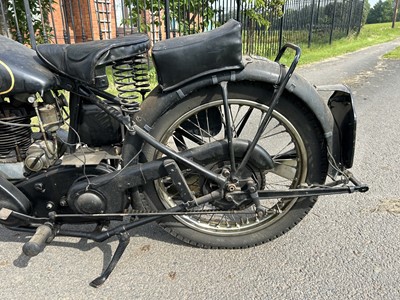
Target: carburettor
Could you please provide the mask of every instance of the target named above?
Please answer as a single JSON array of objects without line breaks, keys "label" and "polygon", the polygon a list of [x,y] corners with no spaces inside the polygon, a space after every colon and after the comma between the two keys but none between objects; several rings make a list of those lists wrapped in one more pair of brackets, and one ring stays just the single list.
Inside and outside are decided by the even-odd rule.
[{"label": "carburettor", "polygon": [[[57,145],[56,132],[60,127],[60,121],[58,109],[55,104],[44,104],[39,107],[38,103],[34,100],[33,105],[37,114],[40,130],[42,134],[40,139],[38,139],[30,145],[26,153],[25,164],[26,168],[32,171],[37,172],[43,169],[46,169],[53,165],[58,158],[57,151],[58,153]],[[50,134],[51,138],[46,137]]]}]

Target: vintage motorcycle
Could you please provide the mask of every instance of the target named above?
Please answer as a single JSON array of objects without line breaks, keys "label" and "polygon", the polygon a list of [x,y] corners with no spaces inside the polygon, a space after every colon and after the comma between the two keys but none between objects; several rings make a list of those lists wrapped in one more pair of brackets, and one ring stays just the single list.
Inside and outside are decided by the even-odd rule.
[{"label": "vintage motorcycle", "polygon": [[[265,58],[242,55],[240,23],[231,20],[214,31],[160,41],[153,46],[151,54],[160,84],[150,92],[147,53],[150,48],[149,36],[139,33],[121,38],[68,45],[39,45],[35,51],[0,35],[0,223],[10,229],[31,232],[33,237],[22,248],[26,255],[35,256],[57,236],[81,237],[100,242],[114,236],[118,236],[119,244],[107,268],[90,284],[96,288],[107,279],[129,243],[129,230],[156,220],[168,233],[189,244],[206,248],[238,248],[251,247],[270,241],[291,229],[310,211],[318,196],[367,191],[369,187],[360,183],[347,169],[352,168],[355,145],[356,121],[351,92],[343,85],[315,87],[294,72],[302,51],[293,44],[284,45],[274,62]],[[288,49],[295,54],[289,69],[280,63],[281,57]],[[93,231],[66,228],[64,224],[88,224],[96,225]],[[326,103],[320,95],[319,89],[332,91]],[[118,95],[109,92],[110,80]]]}]

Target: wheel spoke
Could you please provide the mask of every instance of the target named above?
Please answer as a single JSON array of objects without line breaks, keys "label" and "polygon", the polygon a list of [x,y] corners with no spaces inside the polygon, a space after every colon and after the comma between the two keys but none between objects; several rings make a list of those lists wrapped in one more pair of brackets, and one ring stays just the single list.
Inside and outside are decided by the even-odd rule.
[{"label": "wheel spoke", "polygon": [[275,164],[273,169],[269,171],[271,172],[286,179],[292,180],[295,178],[297,170],[297,160],[295,159],[281,159],[273,161]]},{"label": "wheel spoke", "polygon": [[175,132],[173,137],[175,145],[179,151],[182,151],[187,150],[187,146],[183,139],[183,137],[182,130],[181,130],[178,128]]},{"label": "wheel spoke", "polygon": [[[174,142],[178,151],[187,150],[210,142],[228,138],[227,126],[231,123],[230,139],[238,138],[251,140],[269,110],[268,106],[245,100],[230,100],[225,104],[220,100],[203,104],[192,109],[191,113],[180,116],[173,127],[168,129],[169,135],[164,136],[163,143],[167,144]],[[286,190],[298,185],[303,181],[306,168],[306,161],[302,155],[304,146],[300,137],[288,120],[277,112],[273,112],[272,117],[261,136],[257,144],[268,152],[274,163],[274,168],[270,170],[261,170],[245,165],[243,173],[257,181],[260,190]],[[214,213],[200,213],[208,210],[221,210],[238,209],[234,203],[224,203],[222,198],[221,202],[203,204],[194,210],[200,212],[189,216],[175,216],[183,223],[199,231],[216,235],[234,234],[238,232],[248,232],[257,231],[260,226],[266,226],[281,214],[286,212],[294,202],[290,198],[287,202],[280,199],[260,199],[262,205],[268,212],[266,216],[260,218],[256,217],[256,207],[250,199],[245,200],[241,205],[244,214]],[[218,188],[211,182],[190,170],[182,172],[190,188],[196,197],[200,197]],[[158,181],[159,190],[162,191],[163,202],[165,206],[170,207],[176,205],[180,200],[176,189],[167,181]],[[222,161],[216,161],[205,167],[219,174],[225,168],[232,169],[232,158],[230,154]],[[242,161],[234,157],[235,165],[240,165]]]},{"label": "wheel spoke", "polygon": [[[254,108],[250,107],[239,122],[238,121],[239,128],[238,126],[237,131],[235,128],[236,133],[236,137],[239,137],[241,134],[249,119],[253,111],[253,109]],[[241,107],[240,108],[241,110]],[[239,113],[239,110],[238,111]]]},{"label": "wheel spoke", "polygon": [[201,138],[201,139],[204,143],[203,130],[200,124],[199,120],[198,115],[196,115],[197,127],[198,127]]},{"label": "wheel spoke", "polygon": [[[182,128],[178,128],[176,131],[179,136],[181,137],[185,137],[191,141],[199,145],[202,145],[206,143],[201,139],[193,134]],[[182,138],[182,140],[178,138],[178,141],[183,145],[186,147],[186,144],[184,142]],[[186,150],[188,148],[185,148],[185,149]]]},{"label": "wheel spoke", "polygon": [[[210,133],[211,133],[210,127],[209,116],[209,112],[208,114],[209,110],[207,109],[205,110],[206,116],[207,132]],[[211,140],[211,134],[209,134],[208,137],[208,141],[210,144]]]}]

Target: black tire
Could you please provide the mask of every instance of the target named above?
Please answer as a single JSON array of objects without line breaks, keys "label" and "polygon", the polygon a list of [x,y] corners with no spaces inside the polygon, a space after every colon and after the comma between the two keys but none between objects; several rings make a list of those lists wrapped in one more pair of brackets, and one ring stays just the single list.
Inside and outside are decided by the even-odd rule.
[{"label": "black tire", "polygon": [[[248,165],[248,172],[257,180],[260,189],[286,189],[295,188],[303,184],[322,184],[325,180],[328,166],[324,136],[314,115],[297,99],[286,96],[282,97],[259,145],[265,148],[273,158],[277,166],[272,173]],[[294,199],[277,199],[273,201],[261,199],[263,205],[268,208],[270,213],[260,219],[253,214],[244,214],[254,211],[254,204],[248,204],[243,210],[243,215],[239,214],[232,215],[222,214],[168,217],[160,221],[161,226],[172,235],[189,244],[206,248],[245,248],[265,243],[283,234],[299,223],[314,205],[317,197],[306,197]],[[181,135],[173,139],[178,127],[190,133],[193,141],[194,136],[208,142],[223,137],[224,125],[217,121],[223,119],[215,113],[217,108],[220,115],[223,115],[220,87],[213,87],[195,92],[162,115],[158,116],[151,132],[154,137],[178,151],[183,149],[198,146]],[[234,121],[245,126],[239,133],[239,138],[252,140],[251,134],[255,133],[252,123],[257,124],[262,115],[268,108],[272,92],[270,88],[253,83],[237,83],[228,85],[229,103]],[[147,184],[144,188],[145,197],[153,207],[160,210],[180,202],[167,177]],[[183,170],[189,185],[197,197],[212,190],[212,184],[190,170]],[[143,152],[148,161],[161,156],[152,146],[144,145]],[[220,172],[228,162],[216,162],[208,168]],[[197,209],[221,209],[220,205],[209,203]],[[250,118],[244,118],[250,112]],[[247,126],[253,127],[248,131]],[[240,125],[235,128],[239,131]]]}]

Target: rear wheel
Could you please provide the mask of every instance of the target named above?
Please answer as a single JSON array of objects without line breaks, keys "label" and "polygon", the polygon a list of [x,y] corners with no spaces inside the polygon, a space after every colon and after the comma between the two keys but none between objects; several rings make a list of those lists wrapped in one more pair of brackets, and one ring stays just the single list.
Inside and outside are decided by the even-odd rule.
[{"label": "rear wheel", "polygon": [[[254,246],[276,238],[295,226],[310,210],[317,198],[311,197],[301,198],[269,199],[260,199],[263,206],[268,212],[264,217],[258,217],[255,213],[255,206],[250,198],[236,207],[224,200],[211,203],[206,203],[194,209],[199,211],[231,209],[240,210],[240,213],[231,214],[222,212],[164,218],[160,223],[172,235],[188,243],[201,247],[224,248],[238,248]],[[288,98],[282,97],[273,115],[258,144],[268,152],[274,161],[273,170],[263,170],[249,162],[245,169],[245,176],[253,179],[257,184],[259,190],[286,190],[298,187],[306,183],[323,183],[326,177],[327,163],[323,134],[313,114],[302,104]],[[162,115],[154,125],[152,132],[155,138],[176,151],[182,151],[215,141],[225,139],[225,116],[220,88],[198,91]],[[261,120],[267,111],[272,92],[264,87],[248,84],[234,84],[229,86],[229,105],[234,137],[252,141]],[[144,191],[147,197],[157,209],[170,208],[182,202],[169,177],[166,177],[147,184]],[[217,188],[214,183],[190,169],[182,169],[183,173],[190,188],[197,198]],[[231,170],[229,157],[207,164],[207,168],[221,174]],[[159,158],[163,155],[155,149],[147,145],[143,151],[148,160]],[[236,163],[240,163],[241,157],[235,157]]]}]

